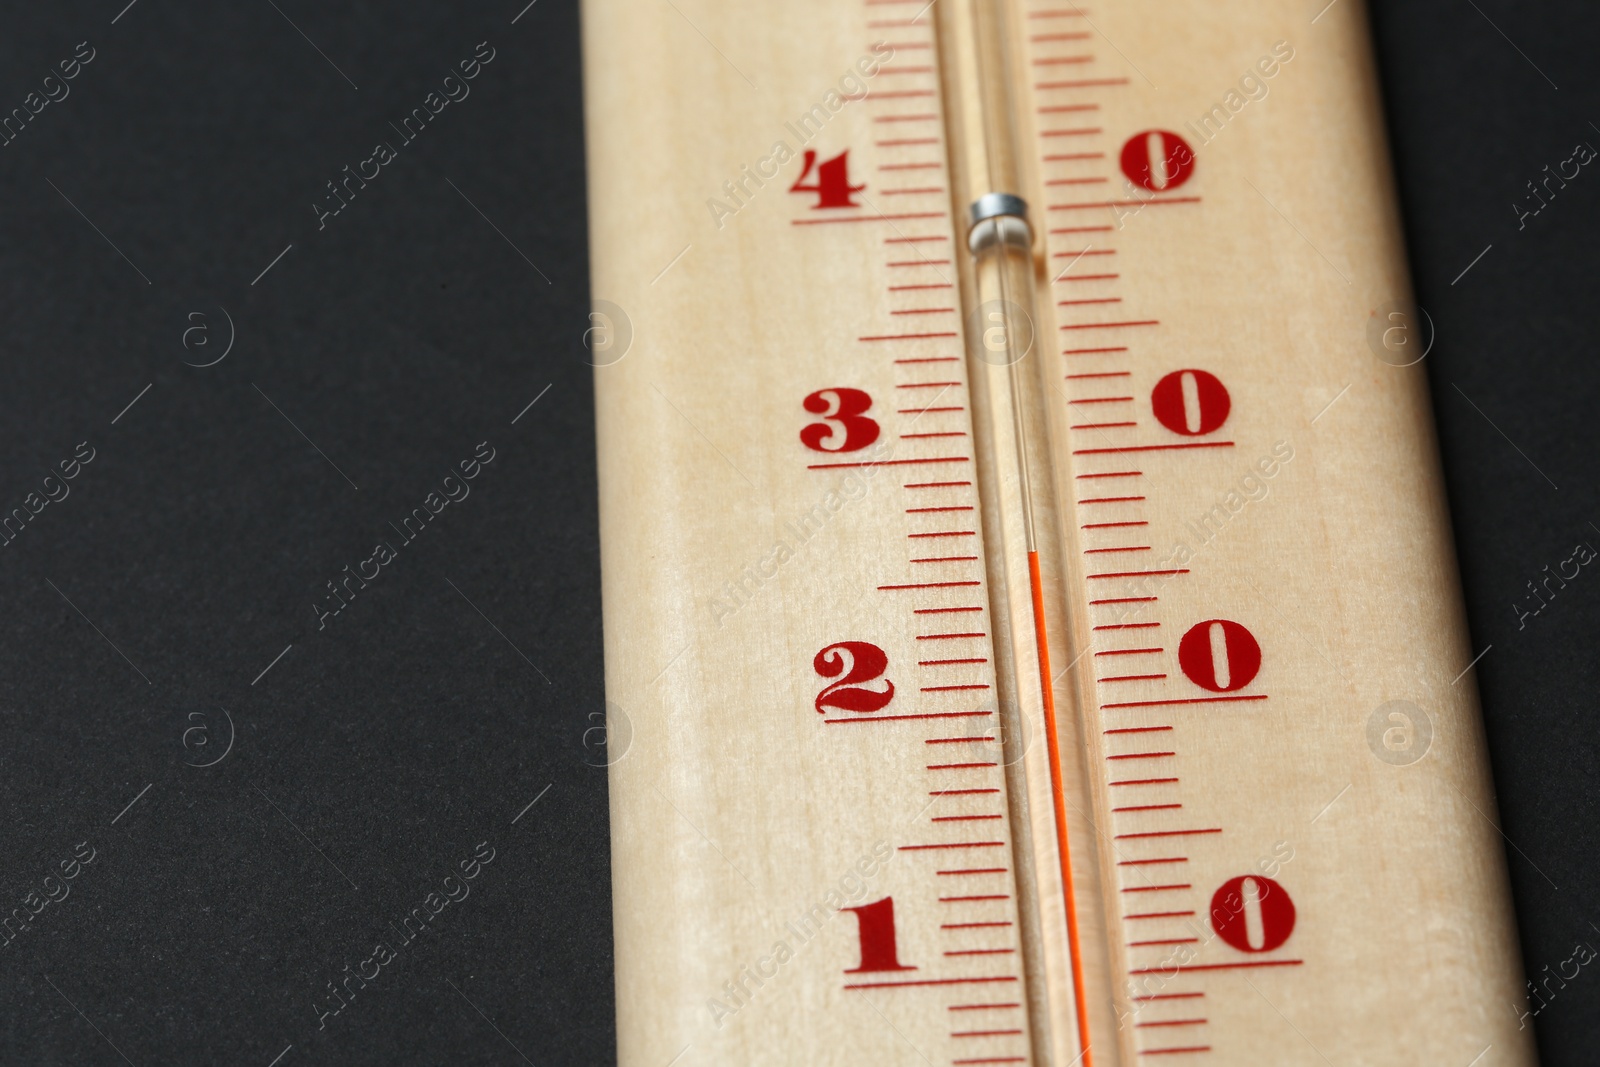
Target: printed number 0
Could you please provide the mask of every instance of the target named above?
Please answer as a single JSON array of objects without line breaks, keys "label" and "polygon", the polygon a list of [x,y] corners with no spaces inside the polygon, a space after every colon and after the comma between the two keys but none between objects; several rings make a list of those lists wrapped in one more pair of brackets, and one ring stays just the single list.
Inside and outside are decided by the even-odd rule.
[{"label": "printed number 0", "polygon": [[829,707],[851,712],[876,712],[889,704],[895,692],[893,682],[885,678],[883,691],[861,687],[860,683],[870,682],[883,678],[889,662],[883,650],[869,642],[847,641],[827,646],[816,654],[813,667],[820,677],[838,679],[827,686],[816,696],[815,709],[824,715]]},{"label": "printed number 0", "polygon": [[1228,391],[1218,378],[1204,370],[1187,369],[1168,373],[1155,385],[1151,395],[1153,413],[1163,426],[1178,434],[1193,436],[1211,433],[1225,424],[1231,409],[1231,401]]},{"label": "printed number 0", "polygon": [[1278,948],[1288,940],[1295,926],[1296,911],[1287,891],[1275,880],[1257,875],[1246,875],[1231,879],[1218,888],[1211,901],[1211,923],[1216,932],[1227,944],[1241,951],[1259,953]]},{"label": "printed number 0", "polygon": [[1178,653],[1180,666],[1186,676],[1201,688],[1214,692],[1232,692],[1247,686],[1258,674],[1263,659],[1260,645],[1248,629],[1240,624],[1229,620],[1212,619],[1195,625],[1186,632],[1180,642]]},{"label": "printed number 0", "polygon": [[800,431],[801,442],[814,451],[839,453],[857,451],[874,443],[880,435],[880,424],[863,414],[872,406],[872,397],[864,391],[852,388],[828,388],[811,393],[803,401],[804,410],[823,417],[823,421],[809,424]]},{"label": "printed number 0", "polygon": [[1168,192],[1184,184],[1194,174],[1195,158],[1193,150],[1182,137],[1170,131],[1152,129],[1137,134],[1125,143],[1120,156],[1121,169],[1131,182],[1151,192]]}]

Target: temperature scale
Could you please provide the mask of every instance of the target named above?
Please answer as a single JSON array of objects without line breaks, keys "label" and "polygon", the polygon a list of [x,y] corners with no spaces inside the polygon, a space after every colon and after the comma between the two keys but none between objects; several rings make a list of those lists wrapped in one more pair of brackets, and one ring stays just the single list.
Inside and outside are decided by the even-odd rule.
[{"label": "temperature scale", "polygon": [[1534,1062],[1518,955],[1421,360],[1432,329],[1412,305],[1364,15],[1360,2],[1100,0],[823,0],[753,6],[716,0],[585,0],[584,22],[601,508],[619,1052],[629,1067],[711,1064],[1418,1064],[1493,1067]]}]

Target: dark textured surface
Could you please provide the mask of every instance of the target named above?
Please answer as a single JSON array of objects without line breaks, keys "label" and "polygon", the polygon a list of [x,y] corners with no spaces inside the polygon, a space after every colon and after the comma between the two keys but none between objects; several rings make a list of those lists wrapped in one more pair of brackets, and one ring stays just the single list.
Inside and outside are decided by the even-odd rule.
[{"label": "dark textured surface", "polygon": [[[587,286],[576,5],[544,0],[512,26],[519,4],[178,4],[119,0],[11,9],[0,37],[0,108],[18,106],[85,39],[95,57],[0,155],[0,507],[9,513],[85,440],[95,457],[0,553],[0,805],[0,917],[12,913],[85,841],[95,855],[0,953],[0,1064],[232,1063],[327,1063],[508,1064],[592,1063],[613,1059],[609,889],[604,770],[585,765],[584,734],[602,703],[591,381],[581,342]],[[485,40],[495,56],[409,145],[392,128]],[[486,440],[495,457],[409,545],[393,528]],[[323,230],[311,205],[382,140],[398,154]],[[398,553],[338,616],[317,620],[328,582],[370,557],[381,540]],[[380,940],[396,956],[330,1016],[327,984],[367,965]],[[495,857],[473,880],[446,882],[484,841]],[[416,904],[431,921],[410,945],[398,928]]]},{"label": "dark textured surface", "polygon": [[[1600,149],[1599,12],[1592,5],[1511,3],[1506,0],[1394,0],[1373,10],[1418,300],[1437,324],[1438,342],[1428,359],[1475,650],[1492,646],[1477,666],[1528,976],[1539,982],[1562,971],[1534,1022],[1547,1066],[1595,1063],[1600,1030],[1600,960],[1580,968],[1579,944],[1600,948],[1600,767],[1596,760],[1600,674],[1600,563],[1566,565],[1573,578],[1541,609],[1526,585],[1559,571],[1581,541],[1600,549],[1595,463],[1600,447],[1600,397],[1597,239],[1600,235],[1600,158],[1588,164],[1537,214],[1521,220],[1514,204],[1537,207],[1526,187],[1569,158],[1580,141]],[[1491,249],[1462,277],[1461,272],[1489,245]]]},{"label": "dark textured surface", "polygon": [[[587,278],[574,5],[544,0],[511,25],[521,4],[206,5],[116,1],[9,12],[0,39],[0,108],[17,107],[85,39],[96,56],[0,155],[0,510],[18,507],[85,440],[96,456],[0,555],[5,639],[0,645],[0,916],[33,916],[0,954],[0,1062],[38,1064],[203,1063],[605,1063],[613,1057],[604,776],[583,741],[601,704],[590,380],[580,341]],[[1583,140],[1600,147],[1594,56],[1600,17],[1581,5],[1472,0],[1394,0],[1373,12],[1418,291],[1440,334],[1429,361],[1472,622],[1488,726],[1529,974],[1541,978],[1600,936],[1595,728],[1600,576],[1587,566],[1537,616],[1526,585],[1600,537],[1594,478],[1600,172],[1589,166],[1521,229],[1511,205]],[[1600,974],[1585,966],[1537,1016],[1546,1064],[1587,1064],[1600,1034]],[[412,545],[390,530],[485,440],[496,458]],[[483,40],[496,56],[410,145],[391,129]],[[326,584],[383,540],[399,554],[347,608],[318,628]],[[311,205],[382,140],[398,154],[323,230]],[[438,915],[425,902],[483,841],[495,856]],[[347,977],[381,940],[397,954],[365,988]],[[412,945],[397,928],[419,903],[432,920]],[[356,992],[340,1013],[321,1017],[336,977]],[[34,915],[27,894],[71,892]],[[94,861],[59,880],[80,842]]]}]

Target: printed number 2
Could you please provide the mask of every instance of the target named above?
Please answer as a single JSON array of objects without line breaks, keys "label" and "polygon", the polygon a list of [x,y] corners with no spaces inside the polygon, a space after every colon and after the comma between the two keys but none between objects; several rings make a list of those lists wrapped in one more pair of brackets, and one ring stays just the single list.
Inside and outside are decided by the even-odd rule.
[{"label": "printed number 2", "polygon": [[[861,206],[853,200],[852,195],[865,189],[865,184],[852,186],[848,183],[848,149],[820,164],[816,163],[817,153],[811,149],[805,152],[802,172],[790,192],[816,193],[819,199],[812,209]],[[816,178],[813,184],[803,184],[815,167]]]},{"label": "printed number 2", "polygon": [[895,690],[892,681],[885,678],[883,691],[860,687],[860,683],[869,682],[882,678],[887,669],[887,656],[881,648],[867,642],[845,641],[828,646],[817,653],[814,659],[814,669],[822,678],[837,678],[816,696],[815,709],[824,715],[829,707],[851,712],[876,712],[891,703]]},{"label": "printed number 2", "polygon": [[800,431],[800,440],[810,449],[820,452],[851,452],[863,449],[877,440],[880,433],[879,423],[863,414],[872,406],[872,397],[862,390],[851,388],[829,388],[810,393],[803,401],[804,410],[822,417],[823,421],[809,424]]}]

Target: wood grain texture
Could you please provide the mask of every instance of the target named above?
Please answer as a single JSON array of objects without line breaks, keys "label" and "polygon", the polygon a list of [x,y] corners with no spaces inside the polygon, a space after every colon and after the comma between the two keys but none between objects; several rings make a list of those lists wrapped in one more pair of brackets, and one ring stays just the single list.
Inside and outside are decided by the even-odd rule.
[{"label": "wood grain texture", "polygon": [[[709,0],[648,4],[588,0],[584,9],[594,295],[622,309],[632,330],[626,355],[596,370],[608,696],[633,731],[611,770],[619,1051],[624,1065],[1072,1062],[1079,1049],[1038,702],[1022,695],[1033,605],[1009,542],[994,373],[968,323],[984,289],[952,214],[974,191],[972,105],[957,92],[963,6],[832,1],[753,9]],[[1322,13],[1271,0],[1173,10],[1146,0],[1114,0],[1086,11],[1041,0],[1005,9],[1024,196],[1033,207],[1036,350],[1055,480],[1044,597],[1061,608],[1049,649],[1075,806],[1069,816],[1083,938],[1106,963],[1086,976],[1093,1062],[1341,1063],[1532,1063],[1507,893],[1423,377],[1381,361],[1368,345],[1369,321],[1409,293],[1361,7],[1347,0]],[[1294,901],[1293,933],[1267,952],[1236,949],[1218,934],[1213,892],[1239,876],[1268,877]],[[1194,683],[1177,654],[1185,632],[1216,618],[1240,623],[1260,642],[1261,668],[1247,686],[1217,694]],[[817,653],[843,640],[884,650],[896,696],[879,712],[818,709]],[[801,444],[807,395],[841,387],[868,392],[881,436],[860,453],[826,454]],[[1174,432],[1154,416],[1152,392],[1169,373],[1203,369],[1227,386],[1230,413],[1216,432]],[[1119,164],[1124,144],[1148,129],[1184,136],[1197,160],[1182,187],[1154,193],[1131,185]],[[894,900],[898,972],[847,973],[863,960],[853,906]],[[847,149],[857,207],[812,209],[817,197],[792,193],[808,148],[820,163]],[[1382,744],[1389,701],[1420,708],[1430,739],[1414,763]]]}]

